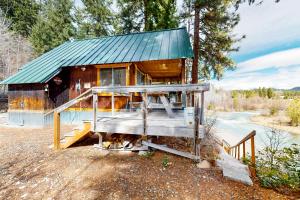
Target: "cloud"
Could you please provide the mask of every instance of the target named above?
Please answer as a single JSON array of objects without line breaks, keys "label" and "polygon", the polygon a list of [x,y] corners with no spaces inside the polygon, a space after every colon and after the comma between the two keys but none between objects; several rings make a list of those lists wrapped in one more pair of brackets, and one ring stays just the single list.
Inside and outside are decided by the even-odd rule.
[{"label": "cloud", "polygon": [[241,35],[246,34],[246,38],[238,45],[241,46],[240,51],[235,56],[261,52],[267,49],[277,48],[278,49],[286,49],[296,45],[299,46],[300,44],[300,19],[300,11],[299,13],[300,1],[298,0],[285,0],[275,4],[273,0],[264,1],[260,6],[253,5],[248,7],[248,4],[242,4],[238,12],[240,13],[241,21],[237,26],[234,31],[236,34]]},{"label": "cloud", "polygon": [[227,89],[249,89],[261,87],[270,87],[284,89],[291,89],[289,88],[300,86],[300,48],[292,49],[273,53],[243,62],[239,63],[236,71],[226,73],[224,79],[220,81],[213,80],[212,83],[219,87]]},{"label": "cloud", "polygon": [[270,68],[272,67],[275,68],[289,67],[291,66],[300,65],[300,48],[294,48],[296,49],[292,49],[273,53],[263,56],[252,59],[249,60],[238,64],[238,72],[241,73],[249,72],[254,71]]}]

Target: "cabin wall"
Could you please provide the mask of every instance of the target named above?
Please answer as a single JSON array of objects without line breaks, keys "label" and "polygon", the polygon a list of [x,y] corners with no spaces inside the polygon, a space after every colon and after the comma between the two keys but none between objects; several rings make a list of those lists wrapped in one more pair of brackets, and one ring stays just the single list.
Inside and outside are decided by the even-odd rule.
[{"label": "cabin wall", "polygon": [[43,124],[43,117],[45,108],[46,100],[46,94],[44,88],[44,84],[18,84],[14,85],[8,85],[8,102],[9,100],[8,109],[8,119],[10,124],[15,125],[26,125],[39,126]]}]

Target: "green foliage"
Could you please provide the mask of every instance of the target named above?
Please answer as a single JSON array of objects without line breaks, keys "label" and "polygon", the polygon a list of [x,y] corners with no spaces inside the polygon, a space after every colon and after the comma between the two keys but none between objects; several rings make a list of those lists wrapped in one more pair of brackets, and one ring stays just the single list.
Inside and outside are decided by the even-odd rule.
[{"label": "green foliage", "polygon": [[272,116],[277,115],[279,111],[279,110],[278,106],[274,106],[274,105],[270,107],[269,115],[270,114]]},{"label": "green foliage", "polygon": [[208,107],[206,108],[209,110],[215,110],[216,108],[215,104],[213,103],[209,103]]},{"label": "green foliage", "polygon": [[11,26],[9,28],[13,31],[25,37],[28,37],[31,33],[32,28],[36,22],[40,6],[39,5],[36,0],[1,0],[0,4],[0,8],[4,14],[3,14],[5,18],[9,20],[11,22]]},{"label": "green foliage", "polygon": [[168,167],[170,163],[169,164],[169,159],[167,155],[164,155],[163,159],[162,160],[162,165],[165,169],[166,168]]},{"label": "green foliage", "polygon": [[[257,174],[260,180],[262,186],[267,187],[273,188],[277,188],[283,186],[287,186],[291,188],[296,190],[300,190],[299,186],[300,184],[300,145],[294,144],[289,147],[286,147],[282,149],[275,150],[268,147],[263,150],[264,151],[259,152],[259,158],[257,162]],[[268,156],[268,155],[272,154],[272,157]]]},{"label": "green foliage", "polygon": [[141,155],[146,158],[151,158],[154,154],[154,152],[152,151],[148,151],[143,154]]},{"label": "green foliage", "polygon": [[272,88],[268,88],[267,91],[267,97],[270,99],[274,97],[275,96],[274,91]]},{"label": "green foliage", "polygon": [[296,190],[300,190],[299,186],[300,184],[300,145],[296,144],[293,144],[288,147],[281,148],[281,145],[285,143],[281,132],[277,130],[273,129],[268,133],[266,133],[268,142],[266,146],[263,150],[258,152],[256,167],[257,175],[259,179],[262,186],[272,188],[277,188],[282,186],[286,186]]},{"label": "green foliage", "polygon": [[120,21],[118,29],[118,32],[123,33],[128,33],[140,31],[142,30],[147,31],[172,28],[177,28],[179,24],[179,18],[176,13],[176,0],[118,0],[117,5],[120,10],[119,17]]},{"label": "green foliage", "polygon": [[45,3],[36,23],[32,29],[32,33],[30,37],[30,40],[37,54],[41,54],[46,52],[68,40],[75,35],[75,30],[73,24],[73,19],[70,13],[73,6],[72,0],[49,0],[45,2]]},{"label": "green foliage", "polygon": [[283,91],[284,100],[285,99],[291,99],[300,98],[300,91]]},{"label": "green foliage", "polygon": [[238,24],[239,20],[239,16],[236,11],[232,7],[236,1],[234,0],[210,0],[198,1],[184,0],[184,4],[183,8],[185,9],[181,15],[182,19],[188,23],[187,27],[191,26],[189,19],[193,19],[195,17],[190,13],[193,13],[192,9],[195,9],[196,2],[200,8],[200,28],[198,33],[200,37],[199,44],[195,44],[199,47],[199,78],[209,78],[213,77],[220,79],[223,75],[225,70],[231,70],[235,69],[235,64],[229,56],[229,52],[233,52],[238,50],[238,48],[233,47],[233,44],[241,40],[244,37],[238,38],[233,34],[232,34],[234,27]]},{"label": "green foliage", "polygon": [[288,116],[290,117],[292,126],[298,126],[300,123],[300,99],[296,99],[292,101],[287,109]]},{"label": "green foliage", "polygon": [[77,22],[78,25],[79,37],[84,37],[85,35],[90,36],[104,36],[112,34],[114,31],[115,24],[114,23],[115,18],[113,12],[112,14],[111,5],[113,4],[112,0],[82,0],[84,7],[82,10],[78,9],[79,13],[77,13],[77,18],[80,18]]}]

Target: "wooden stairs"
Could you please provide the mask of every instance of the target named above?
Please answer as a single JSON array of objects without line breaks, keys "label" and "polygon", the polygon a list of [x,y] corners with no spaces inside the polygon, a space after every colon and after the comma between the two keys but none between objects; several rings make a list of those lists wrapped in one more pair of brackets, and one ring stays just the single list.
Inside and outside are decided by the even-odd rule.
[{"label": "wooden stairs", "polygon": [[64,138],[61,139],[60,145],[60,149],[65,149],[69,147],[73,144],[77,142],[78,141],[83,139],[91,134],[91,121],[83,121],[83,127],[73,129],[73,131],[68,133],[64,134]]}]

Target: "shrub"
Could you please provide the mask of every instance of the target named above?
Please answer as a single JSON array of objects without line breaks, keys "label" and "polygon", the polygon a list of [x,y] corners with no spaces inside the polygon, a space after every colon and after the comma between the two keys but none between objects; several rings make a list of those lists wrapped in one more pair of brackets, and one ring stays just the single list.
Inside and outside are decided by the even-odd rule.
[{"label": "shrub", "polygon": [[270,115],[273,116],[278,114],[279,110],[280,109],[276,106],[271,106],[269,112]]},{"label": "shrub", "polygon": [[296,99],[292,101],[287,109],[288,116],[290,117],[291,121],[291,125],[294,126],[298,126],[300,123],[300,100],[298,99]]},{"label": "shrub", "polygon": [[300,191],[300,145],[296,144],[293,144],[288,147],[281,148],[280,146],[284,143],[282,136],[280,132],[272,128],[270,134],[267,134],[269,144],[268,142],[267,146],[263,150],[258,152],[258,156],[256,164],[257,175],[259,179],[262,186],[270,188],[279,188],[283,186],[288,187],[296,191]]},{"label": "shrub", "polygon": [[169,165],[169,159],[165,154],[162,160],[162,164],[163,168],[167,168]]},{"label": "shrub", "polygon": [[215,110],[216,108],[215,104],[213,103],[209,103],[208,107],[206,108],[209,110]]}]

